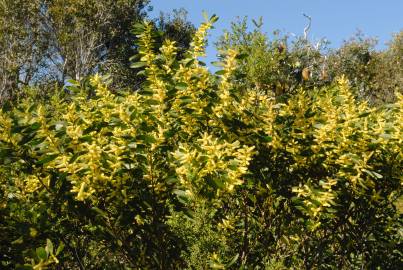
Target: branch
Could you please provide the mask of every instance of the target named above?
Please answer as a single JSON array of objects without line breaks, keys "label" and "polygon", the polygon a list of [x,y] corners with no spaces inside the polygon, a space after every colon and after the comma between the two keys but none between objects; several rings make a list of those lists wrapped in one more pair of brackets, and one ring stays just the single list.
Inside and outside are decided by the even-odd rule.
[{"label": "branch", "polygon": [[304,13],[302,15],[307,18],[309,22],[308,21],[308,25],[304,28],[304,39],[307,40],[307,36],[309,31],[311,27],[311,24],[312,18]]}]

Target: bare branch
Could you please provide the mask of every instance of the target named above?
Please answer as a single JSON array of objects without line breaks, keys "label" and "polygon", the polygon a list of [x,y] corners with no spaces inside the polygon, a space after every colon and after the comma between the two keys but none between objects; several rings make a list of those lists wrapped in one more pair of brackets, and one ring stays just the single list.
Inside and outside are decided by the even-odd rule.
[{"label": "bare branch", "polygon": [[307,40],[308,33],[311,27],[311,24],[312,18],[304,13],[302,15],[308,19],[308,24],[304,29],[304,39]]}]

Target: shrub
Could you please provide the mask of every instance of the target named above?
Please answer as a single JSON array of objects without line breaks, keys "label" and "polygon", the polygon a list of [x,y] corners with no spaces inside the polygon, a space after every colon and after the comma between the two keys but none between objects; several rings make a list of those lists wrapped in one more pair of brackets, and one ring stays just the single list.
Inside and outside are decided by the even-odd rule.
[{"label": "shrub", "polygon": [[[201,25],[183,59],[177,60],[175,43],[167,40],[157,53],[154,47],[152,24],[136,25],[140,61],[132,64],[146,78],[141,91],[134,93],[113,93],[108,90],[108,77],[94,76],[86,88],[71,80],[68,95],[56,96],[46,104],[27,97],[11,110],[4,107],[0,114],[0,168],[1,198],[0,250],[2,266],[10,268],[28,263],[28,252],[48,240],[65,246],[63,252],[58,254],[56,267],[78,269],[113,269],[130,268],[161,269],[204,269],[208,268],[279,269],[286,268],[307,269],[394,268],[399,265],[401,256],[401,219],[394,204],[401,195],[402,172],[402,114],[403,98],[400,94],[396,103],[383,108],[372,108],[365,102],[355,100],[344,76],[331,86],[309,91],[299,90],[286,101],[277,101],[259,89],[241,89],[235,85],[237,78],[237,59],[243,56],[230,48],[219,65],[223,68],[214,75],[197,59],[204,54],[206,32],[218,18],[212,15]],[[38,258],[45,258],[41,248]]]}]

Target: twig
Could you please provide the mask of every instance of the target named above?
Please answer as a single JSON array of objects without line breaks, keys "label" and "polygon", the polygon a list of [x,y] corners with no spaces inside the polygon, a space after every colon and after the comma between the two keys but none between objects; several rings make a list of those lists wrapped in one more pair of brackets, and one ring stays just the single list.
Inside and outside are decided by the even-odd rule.
[{"label": "twig", "polygon": [[302,15],[307,18],[309,22],[308,21],[308,25],[304,28],[304,39],[307,40],[307,36],[309,31],[311,27],[311,24],[312,18],[304,13]]}]

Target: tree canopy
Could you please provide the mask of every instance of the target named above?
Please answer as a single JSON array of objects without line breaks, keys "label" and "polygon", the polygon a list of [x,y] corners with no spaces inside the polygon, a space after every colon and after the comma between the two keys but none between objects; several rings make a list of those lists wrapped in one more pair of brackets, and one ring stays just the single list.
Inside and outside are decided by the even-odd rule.
[{"label": "tree canopy", "polygon": [[[98,72],[110,74],[113,80],[113,88],[118,89],[126,88],[137,89],[141,80],[130,67],[129,56],[136,54],[137,48],[135,44],[136,37],[132,32],[133,25],[147,17],[147,8],[150,1],[138,0],[108,0],[104,1],[82,0],[36,0],[30,1],[20,0],[16,1],[2,0],[0,8],[0,100],[14,98],[23,92],[24,87],[38,86],[38,92],[46,94],[55,88],[59,89],[66,84],[68,79],[83,81],[89,76]],[[156,24],[163,32],[162,36],[177,38],[183,48],[187,48],[189,40],[195,28],[186,19],[186,13],[182,11],[177,11],[172,18],[163,14]]]}]

